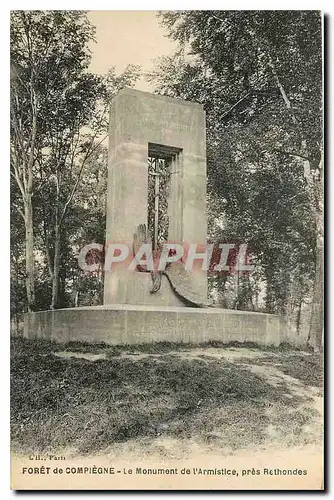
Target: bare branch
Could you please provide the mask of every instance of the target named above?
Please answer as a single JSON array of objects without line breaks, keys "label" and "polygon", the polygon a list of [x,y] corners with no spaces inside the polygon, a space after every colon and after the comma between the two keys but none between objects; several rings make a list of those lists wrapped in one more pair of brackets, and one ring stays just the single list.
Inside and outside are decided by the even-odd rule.
[{"label": "bare branch", "polygon": [[17,168],[12,164],[13,165],[13,169],[14,171],[11,170],[10,173],[15,180],[21,192],[23,199],[25,198],[25,192],[24,187],[20,178]]},{"label": "bare branch", "polygon": [[22,211],[19,207],[14,207],[16,208],[18,212],[21,216],[22,217],[24,222],[26,223],[26,218],[23,212]]},{"label": "bare branch", "polygon": [[[63,211],[59,220],[59,226],[61,226],[69,205],[71,202],[76,191],[78,185],[80,181],[83,169],[87,160],[99,146],[108,136],[109,135],[106,135],[96,144],[94,148],[88,150],[83,160],[75,183],[67,201],[66,202]],[[92,139],[91,145],[94,143],[95,135]]]},{"label": "bare branch", "polygon": [[233,105],[232,106],[228,111],[223,114],[221,118],[223,119],[225,117],[238,105],[245,99],[249,96],[250,96],[251,92],[249,92],[240,99]]},{"label": "bare branch", "polygon": [[298,153],[294,152],[292,152],[281,150],[277,148],[273,148],[273,151],[289,156],[300,158],[305,160],[310,161],[310,158],[307,157]]}]

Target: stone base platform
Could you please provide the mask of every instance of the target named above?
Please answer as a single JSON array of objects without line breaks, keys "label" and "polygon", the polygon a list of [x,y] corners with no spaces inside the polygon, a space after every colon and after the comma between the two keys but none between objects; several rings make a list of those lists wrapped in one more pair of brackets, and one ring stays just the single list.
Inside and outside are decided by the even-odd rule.
[{"label": "stone base platform", "polygon": [[242,342],[255,342],[266,345],[277,345],[284,340],[285,328],[284,318],[276,315],[214,308],[200,308],[165,306],[136,306],[119,304],[105,306],[83,307],[35,312],[25,314],[24,337],[29,338],[39,338],[48,339],[63,343],[71,341],[79,341],[93,343],[99,343],[104,342],[111,345],[149,343],[162,341],[192,343],[196,344],[209,341],[220,341],[226,343],[235,341]]}]

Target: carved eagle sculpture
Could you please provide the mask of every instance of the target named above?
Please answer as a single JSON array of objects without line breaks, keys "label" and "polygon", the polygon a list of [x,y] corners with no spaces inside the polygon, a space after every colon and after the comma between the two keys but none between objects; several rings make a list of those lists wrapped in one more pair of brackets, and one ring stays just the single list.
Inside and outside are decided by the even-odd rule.
[{"label": "carved eagle sculpture", "polygon": [[[160,289],[162,280],[162,275],[166,276],[174,292],[178,297],[182,301],[188,306],[195,307],[208,307],[208,302],[204,303],[201,296],[196,290],[196,285],[192,273],[186,270],[184,263],[182,260],[175,262],[167,263],[164,271],[158,271],[158,264],[161,254],[161,249],[153,251],[154,271],[149,271],[146,267],[138,263],[137,268],[138,272],[150,272],[152,280],[152,288],[150,291],[151,294],[155,293]],[[133,252],[135,256],[143,243],[151,243],[151,238],[145,224],[140,224],[134,234],[133,241]]]}]

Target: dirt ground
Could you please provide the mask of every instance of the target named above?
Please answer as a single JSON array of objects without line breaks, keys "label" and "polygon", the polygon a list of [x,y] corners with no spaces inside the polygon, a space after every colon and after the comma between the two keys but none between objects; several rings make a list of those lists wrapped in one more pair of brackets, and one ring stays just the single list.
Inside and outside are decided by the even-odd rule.
[{"label": "dirt ground", "polygon": [[199,456],[233,456],[262,453],[300,453],[312,456],[321,452],[323,435],[323,397],[322,386],[323,370],[321,357],[306,351],[289,348],[262,348],[258,346],[223,346],[218,344],[198,346],[166,345],[109,347],[72,344],[61,346],[48,342],[35,342],[22,339],[13,339],[12,348],[11,420],[12,448],[16,454],[55,452],[64,454],[68,457],[85,456],[115,457],[120,460],[134,458],[187,459]]}]

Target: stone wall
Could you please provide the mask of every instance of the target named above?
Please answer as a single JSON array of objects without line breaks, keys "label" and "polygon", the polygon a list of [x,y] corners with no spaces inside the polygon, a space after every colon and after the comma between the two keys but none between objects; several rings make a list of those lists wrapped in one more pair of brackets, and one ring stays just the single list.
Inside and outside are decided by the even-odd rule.
[{"label": "stone wall", "polygon": [[211,341],[218,341],[226,343],[235,341],[242,342],[254,342],[265,345],[278,345],[284,340],[285,330],[284,319],[280,316],[258,313],[210,308],[202,309],[183,307],[163,307],[145,306],[111,305],[37,312],[26,314],[25,321],[24,336],[28,338],[41,338],[53,340],[60,342],[79,341],[93,343],[104,342],[111,345],[148,343],[161,341],[170,342],[199,343]]}]

